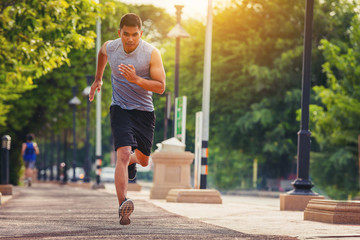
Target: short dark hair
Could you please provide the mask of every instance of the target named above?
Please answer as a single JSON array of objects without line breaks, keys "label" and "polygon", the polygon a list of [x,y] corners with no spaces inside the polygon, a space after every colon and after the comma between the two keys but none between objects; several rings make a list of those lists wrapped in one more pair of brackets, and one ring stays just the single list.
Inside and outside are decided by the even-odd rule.
[{"label": "short dark hair", "polygon": [[139,16],[133,13],[130,13],[123,15],[120,21],[120,28],[121,30],[123,26],[137,27],[135,26],[138,26],[140,30],[142,26],[142,22]]},{"label": "short dark hair", "polygon": [[28,135],[27,133],[26,139],[29,141],[33,141],[35,137],[34,134],[30,133]]}]

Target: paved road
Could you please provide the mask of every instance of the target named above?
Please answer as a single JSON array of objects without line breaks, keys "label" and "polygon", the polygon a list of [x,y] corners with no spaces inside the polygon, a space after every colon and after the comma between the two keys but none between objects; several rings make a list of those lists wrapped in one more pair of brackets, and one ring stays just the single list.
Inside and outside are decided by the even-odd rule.
[{"label": "paved road", "polygon": [[18,187],[14,188],[14,197],[0,207],[0,239],[209,239],[296,239],[290,237],[255,235],[251,235],[194,220],[168,212],[145,200],[135,200],[135,210],[131,217],[132,223],[127,226],[119,226],[117,211],[117,201],[114,195],[94,190],[49,184],[35,184],[32,188]]}]

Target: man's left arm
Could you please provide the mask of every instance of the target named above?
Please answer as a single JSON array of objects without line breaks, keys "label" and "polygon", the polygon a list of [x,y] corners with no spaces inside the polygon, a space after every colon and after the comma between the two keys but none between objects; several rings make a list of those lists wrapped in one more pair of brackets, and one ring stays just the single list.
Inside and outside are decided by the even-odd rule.
[{"label": "man's left arm", "polygon": [[151,54],[150,67],[150,80],[145,79],[140,77],[136,75],[136,71],[133,65],[126,65],[122,64],[118,66],[122,76],[124,76],[128,81],[136,84],[146,90],[160,94],[162,94],[165,90],[165,72],[160,54],[158,50],[154,49]]}]

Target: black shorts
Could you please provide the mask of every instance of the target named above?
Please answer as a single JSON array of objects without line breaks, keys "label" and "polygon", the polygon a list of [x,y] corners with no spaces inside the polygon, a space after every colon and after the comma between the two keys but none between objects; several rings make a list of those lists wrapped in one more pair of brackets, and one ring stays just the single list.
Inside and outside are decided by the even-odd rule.
[{"label": "black shorts", "polygon": [[155,121],[156,119],[154,111],[150,112],[137,110],[126,110],[116,105],[112,105],[110,108],[110,114],[111,126],[113,138],[114,146],[115,150],[120,147],[131,146],[132,150],[137,149],[141,151],[144,155],[149,156],[151,152],[151,150],[153,143],[153,138],[155,126]]}]

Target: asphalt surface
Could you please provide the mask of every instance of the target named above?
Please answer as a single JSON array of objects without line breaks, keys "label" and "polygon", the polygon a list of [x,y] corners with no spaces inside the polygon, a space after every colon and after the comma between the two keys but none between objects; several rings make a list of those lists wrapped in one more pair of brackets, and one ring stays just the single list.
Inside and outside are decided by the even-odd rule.
[{"label": "asphalt surface", "polygon": [[114,195],[101,191],[42,183],[29,188],[23,187],[14,187],[14,196],[0,207],[0,239],[208,239],[265,239],[297,239],[292,237],[248,234],[217,226],[171,213],[145,200],[135,199],[135,210],[131,216],[131,224],[126,226],[119,226],[117,199]]}]

